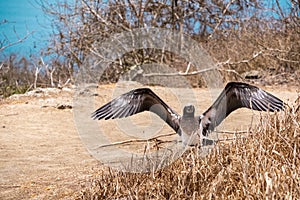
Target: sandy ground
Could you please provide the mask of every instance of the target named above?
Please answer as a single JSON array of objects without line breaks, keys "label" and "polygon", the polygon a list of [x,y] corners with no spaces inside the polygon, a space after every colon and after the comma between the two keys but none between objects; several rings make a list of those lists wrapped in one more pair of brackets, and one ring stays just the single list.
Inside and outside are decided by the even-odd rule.
[{"label": "sandy ground", "polygon": [[[74,109],[67,106],[73,106],[73,89],[47,89],[45,90],[32,91],[30,94],[14,96],[1,102],[0,109],[0,199],[74,199],[80,191],[82,187],[87,185],[93,174],[103,170],[103,165],[89,154],[82,141],[77,131],[78,125],[74,119]],[[249,122],[244,122],[253,116],[253,112],[246,110],[242,110],[234,113],[226,120],[221,128],[224,130],[247,129]],[[159,87],[152,87],[154,91],[162,97],[168,104],[181,113],[181,103],[180,98],[188,98],[183,102],[191,100],[182,90],[175,94]],[[91,97],[95,99],[93,107],[96,108],[109,100],[118,93],[125,92],[126,88],[121,89],[116,93],[114,89],[116,85],[100,86]],[[297,97],[297,88],[289,87],[282,87],[278,88],[266,87],[263,88],[286,101],[293,102]],[[197,99],[196,103],[198,113],[203,111],[211,105],[212,99],[207,97],[208,91],[204,89],[194,89],[193,91]],[[149,117],[136,117],[137,123],[145,124],[149,123]],[[108,124],[112,122],[107,122],[107,128],[111,130],[110,133],[115,134],[113,125]],[[169,132],[172,130],[165,126],[162,131]],[[255,118],[259,119],[259,114],[255,114]]]},{"label": "sandy ground", "polygon": [[85,180],[89,174],[89,170],[95,167],[99,167],[99,163],[90,156],[81,142],[77,133],[73,119],[72,109],[57,109],[57,105],[72,105],[72,91],[56,91],[50,92],[44,92],[22,97],[15,97],[2,104],[0,110],[0,120],[1,124],[0,145],[1,152],[0,157],[0,199],[54,199],[72,196],[74,192],[80,190],[81,182]]}]

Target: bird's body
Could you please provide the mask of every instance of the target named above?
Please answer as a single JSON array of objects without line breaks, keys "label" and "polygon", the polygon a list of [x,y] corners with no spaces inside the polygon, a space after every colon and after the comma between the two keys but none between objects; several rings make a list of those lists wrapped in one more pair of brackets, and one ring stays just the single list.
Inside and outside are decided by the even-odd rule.
[{"label": "bird's body", "polygon": [[144,111],[149,111],[155,113],[180,135],[184,145],[201,145],[204,136],[205,136],[223,121],[230,113],[239,108],[245,107],[251,109],[261,111],[268,111],[272,112],[276,111],[283,110],[285,105],[284,102],[271,94],[257,87],[245,83],[235,82],[229,82],[225,88],[211,107],[206,110],[202,115],[195,116],[195,107],[192,105],[188,105],[184,107],[182,117],[177,113],[162,100],[149,88],[141,88],[133,90],[120,96],[96,110],[92,116],[95,119],[110,119],[127,117]]},{"label": "bird's body", "polygon": [[200,140],[201,142],[203,137],[202,135],[202,132],[200,127],[201,125],[201,121],[199,117],[184,116],[180,119],[179,124],[182,142],[184,145],[188,145],[193,146],[198,144]]}]

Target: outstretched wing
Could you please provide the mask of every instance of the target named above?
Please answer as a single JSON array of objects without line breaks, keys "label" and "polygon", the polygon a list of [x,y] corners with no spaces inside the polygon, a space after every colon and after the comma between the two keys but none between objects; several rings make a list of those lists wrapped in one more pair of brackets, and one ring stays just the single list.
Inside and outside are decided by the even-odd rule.
[{"label": "outstretched wing", "polygon": [[212,130],[222,122],[230,113],[239,108],[245,107],[251,109],[261,111],[270,111],[272,112],[282,110],[284,109],[285,105],[283,101],[269,93],[255,86],[244,83],[236,82],[229,82],[225,88],[213,104],[207,111],[203,113],[203,117],[201,122],[203,127],[204,135],[208,131]]},{"label": "outstretched wing", "polygon": [[131,91],[120,96],[116,98],[104,105],[98,109],[92,114],[92,118],[100,120],[103,119],[108,120],[106,119],[111,119],[127,117],[144,111],[149,111],[155,113],[177,132],[179,128],[179,124],[178,119],[179,121],[180,116],[174,111],[149,88],[140,88]]}]

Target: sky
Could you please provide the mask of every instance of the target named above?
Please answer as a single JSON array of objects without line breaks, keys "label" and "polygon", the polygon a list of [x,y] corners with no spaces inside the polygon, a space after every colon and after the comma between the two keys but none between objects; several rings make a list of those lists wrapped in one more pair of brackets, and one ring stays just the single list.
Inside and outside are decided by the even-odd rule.
[{"label": "sky", "polygon": [[[39,52],[40,48],[47,45],[47,41],[52,29],[50,25],[50,21],[44,14],[42,10],[36,2],[36,0],[0,0],[0,41],[7,40],[11,43],[16,42],[18,38],[22,38],[29,34],[30,34],[28,38],[22,43],[8,48],[1,52],[2,56],[14,52],[18,53],[23,54],[27,57],[31,54]],[[47,0],[52,1],[54,0]]]}]

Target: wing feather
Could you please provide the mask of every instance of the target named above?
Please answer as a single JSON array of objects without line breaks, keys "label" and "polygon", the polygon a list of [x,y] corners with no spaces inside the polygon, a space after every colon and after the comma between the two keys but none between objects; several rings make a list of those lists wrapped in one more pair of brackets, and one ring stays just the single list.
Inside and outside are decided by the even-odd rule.
[{"label": "wing feather", "polygon": [[229,82],[226,86],[217,99],[209,109],[203,113],[203,118],[201,122],[204,130],[204,135],[208,131],[212,130],[222,122],[229,114],[235,110],[243,107],[255,110],[262,111],[268,111],[273,112],[283,110],[285,106],[284,102],[278,98],[271,94],[255,86],[244,83],[238,82]]},{"label": "wing feather", "polygon": [[126,93],[118,97],[107,103],[98,109],[92,114],[92,118],[100,120],[103,119],[108,120],[106,119],[111,119],[127,117],[141,112],[148,111],[152,112],[158,115],[162,119],[167,122],[169,126],[173,128],[177,133],[179,129],[179,125],[178,120],[174,120],[180,118],[180,115],[178,114],[172,109],[162,100],[149,88],[139,88]]}]

